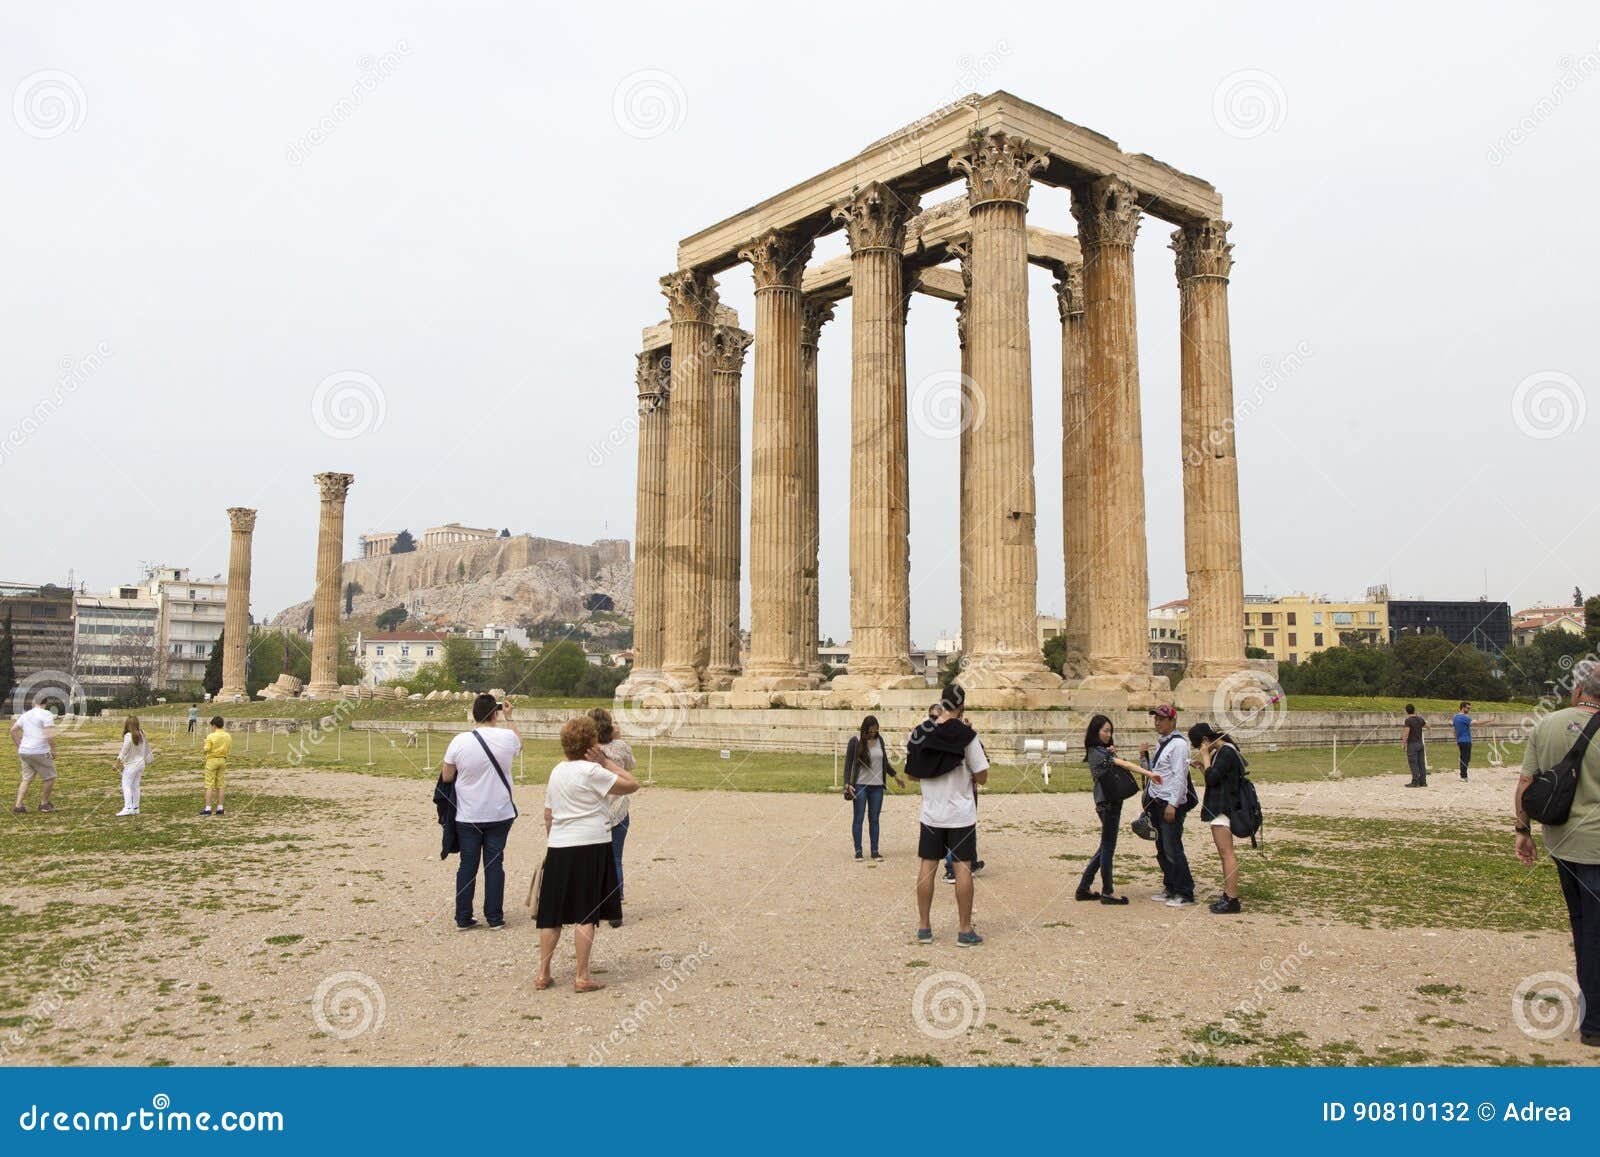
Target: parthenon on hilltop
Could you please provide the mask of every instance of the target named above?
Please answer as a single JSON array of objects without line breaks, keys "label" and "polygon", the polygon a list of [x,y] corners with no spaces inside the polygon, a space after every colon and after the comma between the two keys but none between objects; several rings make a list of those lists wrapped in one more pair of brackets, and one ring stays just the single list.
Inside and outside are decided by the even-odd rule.
[{"label": "parthenon on hilltop", "polygon": [[[1166,679],[1151,674],[1147,643],[1148,581],[1133,264],[1133,243],[1143,215],[1170,221],[1180,295],[1182,455],[1190,659],[1179,698],[1206,701],[1228,676],[1247,669],[1227,301],[1231,256],[1220,196],[1212,186],[1002,91],[945,107],[829,170],[681,241],[676,270],[661,279],[670,321],[646,329],[637,372],[639,414],[635,669],[623,695],[669,692],[701,706],[917,707],[927,698],[924,682],[911,674],[907,391],[904,324],[912,292],[956,302],[962,399],[960,442],[961,627],[969,705],[1002,708],[1145,705],[1169,694]],[[824,687],[817,655],[817,346],[835,301],[853,296],[849,521],[851,655],[847,672]],[[1053,272],[1061,319],[1066,679],[1047,669],[1039,649],[1028,264]],[[749,650],[740,665],[740,383],[744,352],[754,344]],[[1069,189],[1076,236],[1029,224],[1028,197],[1034,181]],[[753,270],[756,306],[752,334],[718,301],[715,277],[744,262]],[[815,238],[844,229],[849,256],[810,265]],[[966,195],[922,209],[920,197],[961,176]]]}]

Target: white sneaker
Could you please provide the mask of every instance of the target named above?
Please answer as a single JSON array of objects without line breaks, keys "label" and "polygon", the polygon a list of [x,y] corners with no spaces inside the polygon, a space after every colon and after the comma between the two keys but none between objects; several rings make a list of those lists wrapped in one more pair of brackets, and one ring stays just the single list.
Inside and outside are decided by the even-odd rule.
[{"label": "white sneaker", "polygon": [[124,817],[138,814],[137,809],[132,809],[125,807],[115,815],[118,817]]},{"label": "white sneaker", "polygon": [[1163,891],[1150,896],[1151,901],[1159,903],[1168,903],[1172,898],[1169,892]]},{"label": "white sneaker", "polygon": [[1176,908],[1182,908],[1196,905],[1197,901],[1183,897],[1174,897],[1166,901],[1166,906]]}]

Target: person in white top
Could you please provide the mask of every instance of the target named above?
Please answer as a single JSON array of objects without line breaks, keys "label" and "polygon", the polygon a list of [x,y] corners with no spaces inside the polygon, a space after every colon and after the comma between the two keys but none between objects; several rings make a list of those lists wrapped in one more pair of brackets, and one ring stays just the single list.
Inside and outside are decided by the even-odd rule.
[{"label": "person in white top", "polygon": [[517,812],[510,783],[511,762],[522,748],[520,736],[511,725],[511,706],[486,693],[476,696],[472,706],[474,729],[454,736],[445,753],[440,779],[455,786],[456,810],[455,825],[461,853],[456,882],[455,922],[458,929],[467,930],[478,925],[473,913],[478,867],[481,859],[484,879],[484,917],[490,929],[504,928],[504,853]]},{"label": "person in white top", "polygon": [[[587,714],[595,721],[600,749],[608,757],[629,773],[635,772],[636,760],[629,744],[622,738],[610,711],[604,708],[594,708]],[[623,865],[623,849],[631,825],[629,795],[617,795],[608,798],[610,835],[617,873],[618,903],[625,903],[625,885]],[[620,927],[623,921],[620,916],[609,921],[611,927]]]},{"label": "person in white top", "polygon": [[1187,739],[1176,731],[1177,713],[1172,705],[1162,704],[1150,711],[1159,742],[1153,756],[1148,742],[1140,746],[1142,759],[1154,773],[1149,791],[1151,817],[1157,831],[1156,854],[1163,876],[1163,889],[1151,899],[1178,908],[1194,905],[1195,884],[1183,844],[1183,824],[1190,808],[1187,802],[1191,786],[1189,767],[1191,752]]},{"label": "person in white top", "polygon": [[540,931],[540,964],[534,987],[542,991],[552,986],[551,963],[563,925],[574,924],[577,962],[574,990],[587,993],[604,987],[589,976],[589,960],[599,919],[621,920],[620,888],[611,844],[609,800],[638,791],[638,781],[600,748],[595,720],[584,714],[565,723],[560,738],[565,760],[553,768],[546,787],[544,814],[548,845],[539,880],[534,920]]},{"label": "person in white top", "polygon": [[36,693],[34,706],[20,715],[10,728],[10,734],[19,756],[21,780],[13,809],[14,814],[26,814],[25,798],[30,784],[36,777],[42,782],[39,812],[46,813],[56,810],[51,800],[56,773],[55,764],[56,742],[54,732],[55,716],[45,705],[44,692]]},{"label": "person in white top", "polygon": [[971,925],[974,893],[972,870],[976,850],[977,820],[976,786],[987,782],[989,763],[978,735],[964,720],[964,691],[954,684],[942,693],[939,716],[920,724],[908,744],[904,768],[907,775],[918,780],[922,796],[918,878],[916,887],[919,921],[916,937],[921,944],[932,941],[931,909],[935,878],[940,863],[950,854],[953,858],[958,918],[957,946],[976,946],[984,941]]},{"label": "person in white top", "polygon": [[121,779],[124,805],[117,817],[140,815],[141,784],[143,771],[153,757],[153,752],[137,717],[130,715],[125,721],[122,745],[115,761],[121,770]]}]

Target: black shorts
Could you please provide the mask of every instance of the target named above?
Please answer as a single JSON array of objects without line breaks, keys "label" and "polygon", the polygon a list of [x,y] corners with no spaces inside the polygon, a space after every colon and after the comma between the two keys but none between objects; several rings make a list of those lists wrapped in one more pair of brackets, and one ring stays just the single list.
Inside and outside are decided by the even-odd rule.
[{"label": "black shorts", "polygon": [[954,860],[969,863],[976,859],[976,824],[958,828],[940,828],[922,824],[920,828],[919,849],[919,859],[933,861],[943,860],[948,852],[953,855]]}]

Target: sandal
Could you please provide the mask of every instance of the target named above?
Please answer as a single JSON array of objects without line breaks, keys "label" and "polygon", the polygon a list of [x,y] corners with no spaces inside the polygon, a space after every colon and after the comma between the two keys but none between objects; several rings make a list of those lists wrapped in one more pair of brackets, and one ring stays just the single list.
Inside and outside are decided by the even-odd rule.
[{"label": "sandal", "polygon": [[1075,901],[1091,901],[1098,900],[1102,898],[1100,893],[1095,891],[1080,889],[1075,892]]},{"label": "sandal", "polygon": [[535,990],[543,991],[549,989],[553,984],[553,978],[548,977],[536,978],[534,984]]},{"label": "sandal", "polygon": [[603,983],[592,981],[587,982],[577,981],[574,984],[574,991],[578,993],[585,993],[598,991],[606,987]]},{"label": "sandal", "polygon": [[1129,901],[1128,897],[1109,894],[1100,896],[1100,903],[1108,905],[1127,905]]}]

